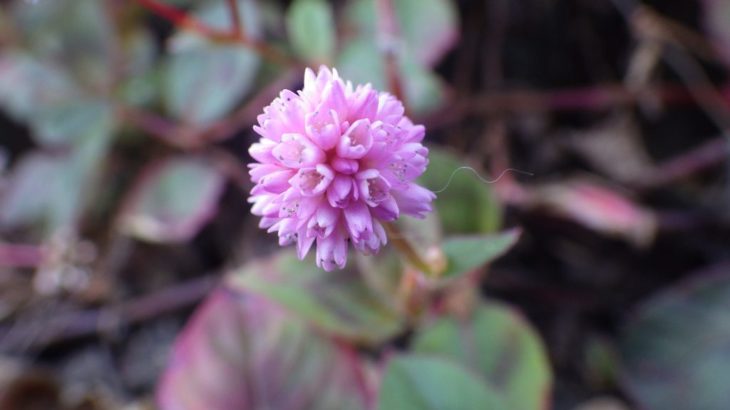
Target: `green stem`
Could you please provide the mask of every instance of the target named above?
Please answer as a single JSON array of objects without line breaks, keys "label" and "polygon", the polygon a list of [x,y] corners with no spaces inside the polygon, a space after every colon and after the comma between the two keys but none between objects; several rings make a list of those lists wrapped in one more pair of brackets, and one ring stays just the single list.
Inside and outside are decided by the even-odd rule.
[{"label": "green stem", "polygon": [[436,275],[436,270],[432,264],[426,261],[401,232],[397,225],[390,223],[386,223],[384,226],[390,240],[405,260],[415,268],[430,276]]}]

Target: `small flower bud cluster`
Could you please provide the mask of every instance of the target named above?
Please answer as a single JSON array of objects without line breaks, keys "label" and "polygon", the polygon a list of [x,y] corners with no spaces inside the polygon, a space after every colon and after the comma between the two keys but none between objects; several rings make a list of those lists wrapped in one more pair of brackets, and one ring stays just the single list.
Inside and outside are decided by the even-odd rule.
[{"label": "small flower bud cluster", "polygon": [[402,214],[420,217],[431,211],[431,202],[436,196],[413,181],[425,171],[428,161],[428,150],[422,143],[425,131],[423,126],[413,124],[404,114],[404,106],[392,95],[374,90],[369,84],[355,87],[339,77],[337,71],[322,67],[317,74],[308,68],[305,73],[303,89],[297,93],[285,90],[258,116],[258,125],[253,128],[261,137],[260,141],[252,145],[249,152],[257,162],[250,164],[250,174],[255,185],[251,192],[252,213],[262,217],[259,227],[278,233],[280,246],[296,243],[299,257],[303,259],[316,241],[316,264],[328,271],[346,266],[348,240],[358,250],[368,254],[375,253],[388,241],[382,223],[396,220]]}]

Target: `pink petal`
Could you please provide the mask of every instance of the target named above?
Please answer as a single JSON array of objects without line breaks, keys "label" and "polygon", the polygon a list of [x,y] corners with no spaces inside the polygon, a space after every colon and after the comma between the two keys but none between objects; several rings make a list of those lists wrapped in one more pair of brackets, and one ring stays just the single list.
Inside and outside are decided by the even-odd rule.
[{"label": "pink petal", "polygon": [[370,132],[370,122],[366,119],[362,119],[353,123],[341,138],[339,143],[337,146],[337,153],[340,158],[357,159],[364,157],[373,145],[373,139]]},{"label": "pink petal", "polygon": [[334,178],[334,173],[327,165],[319,164],[314,168],[303,168],[298,171],[296,175],[289,180],[292,186],[298,189],[299,193],[304,196],[315,196],[325,192],[330,183]]},{"label": "pink petal", "polygon": [[357,242],[364,236],[372,231],[372,219],[367,205],[362,200],[351,204],[346,208],[344,210],[344,214],[348,231],[352,240]]},{"label": "pink petal", "polygon": [[411,182],[406,190],[397,190],[392,192],[393,197],[395,198],[402,213],[421,218],[425,217],[425,214],[431,211],[430,203],[436,196],[429,190]]},{"label": "pink petal", "polygon": [[349,205],[350,201],[352,200],[353,182],[351,178],[337,174],[327,191],[327,198],[330,205],[334,207],[343,208]]}]

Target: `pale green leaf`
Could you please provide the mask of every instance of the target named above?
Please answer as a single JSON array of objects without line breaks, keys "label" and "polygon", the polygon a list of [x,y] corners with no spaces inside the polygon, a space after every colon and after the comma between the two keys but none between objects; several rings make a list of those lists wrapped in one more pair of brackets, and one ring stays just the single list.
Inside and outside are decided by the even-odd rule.
[{"label": "pale green leaf", "polygon": [[325,0],[295,0],[288,9],[286,22],[290,41],[294,49],[304,60],[315,64],[332,62],[336,44],[335,25],[331,5]]},{"label": "pale green leaf", "polygon": [[474,236],[464,237],[451,237],[444,241],[443,246],[443,250],[447,260],[447,270],[441,275],[445,279],[452,279],[479,268],[489,263],[505,253],[514,246],[520,236],[520,230],[512,230],[499,234]]},{"label": "pale green leaf", "polygon": [[388,365],[380,388],[378,410],[469,410],[482,409],[497,410],[508,409],[498,394],[480,377],[466,368],[449,359],[422,355],[408,355],[393,358]]},{"label": "pale green leaf", "polygon": [[508,409],[537,410],[547,409],[549,404],[549,395],[552,379],[551,372],[545,349],[537,334],[522,316],[509,307],[495,303],[487,303],[478,307],[468,319],[445,318],[439,319],[418,333],[412,347],[417,353],[434,354],[453,359],[469,367],[487,380],[499,395],[503,397]]}]

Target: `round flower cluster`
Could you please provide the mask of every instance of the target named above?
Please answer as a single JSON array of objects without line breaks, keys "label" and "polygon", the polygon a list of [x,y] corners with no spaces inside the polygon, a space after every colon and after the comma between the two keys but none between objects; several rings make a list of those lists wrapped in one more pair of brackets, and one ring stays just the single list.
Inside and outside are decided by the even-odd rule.
[{"label": "round flower cluster", "polygon": [[305,73],[303,89],[296,93],[285,89],[258,117],[258,125],[253,128],[262,138],[249,149],[250,154],[257,162],[249,165],[251,178],[256,185],[251,192],[252,213],[262,217],[259,227],[278,233],[280,246],[297,243],[298,257],[303,259],[316,240],[316,264],[328,271],[346,264],[349,240],[356,249],[367,254],[376,253],[388,240],[382,223],[396,220],[401,213],[422,218],[431,210],[430,203],[436,195],[412,181],[424,172],[428,163],[428,149],[421,144],[425,133],[424,126],[413,124],[404,114],[404,106],[392,95],[374,90],[369,84],[355,87],[339,77],[337,71],[322,66],[317,74],[308,68]]}]

